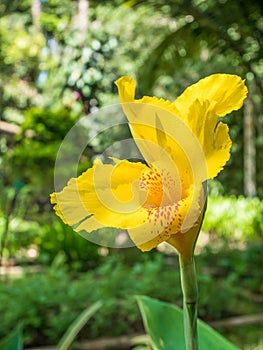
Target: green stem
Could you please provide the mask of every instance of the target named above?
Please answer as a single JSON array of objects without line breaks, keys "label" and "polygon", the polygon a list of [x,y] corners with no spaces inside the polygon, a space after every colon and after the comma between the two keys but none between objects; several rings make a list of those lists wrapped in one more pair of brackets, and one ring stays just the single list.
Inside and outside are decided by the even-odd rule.
[{"label": "green stem", "polygon": [[186,350],[198,350],[197,322],[197,301],[198,293],[196,275],[195,266],[193,256],[191,260],[185,260],[181,254],[179,257],[181,277],[181,283],[183,295],[184,317],[184,326],[185,334]]}]

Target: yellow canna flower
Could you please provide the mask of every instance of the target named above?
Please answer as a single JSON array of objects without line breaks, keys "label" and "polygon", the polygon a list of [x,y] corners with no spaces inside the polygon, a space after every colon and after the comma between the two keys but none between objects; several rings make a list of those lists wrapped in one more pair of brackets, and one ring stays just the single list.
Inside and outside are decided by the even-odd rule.
[{"label": "yellow canna flower", "polygon": [[127,229],[129,234],[135,245],[143,251],[150,250],[165,240],[176,247],[179,252],[187,258],[191,258],[205,209],[205,195],[203,191],[203,183],[208,179],[214,178],[223,168],[230,156],[231,143],[227,125],[217,119],[241,107],[247,94],[247,88],[239,76],[226,74],[214,74],[203,79],[186,89],[174,102],[146,96],[141,99],[135,99],[136,81],[125,76],[116,81],[123,110],[128,120],[133,137],[146,163],[134,162],[112,158],[113,164],[103,164],[98,158],[92,167],[77,178],[72,178],[61,192],[51,194],[51,201],[58,216],[67,224],[74,227],[77,232],[84,230],[90,232],[105,227]]}]

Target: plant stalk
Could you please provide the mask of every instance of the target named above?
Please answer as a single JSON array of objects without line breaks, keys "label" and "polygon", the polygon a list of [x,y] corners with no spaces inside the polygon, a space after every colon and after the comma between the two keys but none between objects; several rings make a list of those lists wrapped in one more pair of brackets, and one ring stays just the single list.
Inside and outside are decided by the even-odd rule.
[{"label": "plant stalk", "polygon": [[185,341],[186,345],[186,350],[198,350],[198,345],[197,322],[197,302],[198,292],[196,274],[194,259],[193,257],[189,260],[184,259],[183,255],[179,255],[180,268],[181,278],[181,283],[183,295],[184,324]]}]

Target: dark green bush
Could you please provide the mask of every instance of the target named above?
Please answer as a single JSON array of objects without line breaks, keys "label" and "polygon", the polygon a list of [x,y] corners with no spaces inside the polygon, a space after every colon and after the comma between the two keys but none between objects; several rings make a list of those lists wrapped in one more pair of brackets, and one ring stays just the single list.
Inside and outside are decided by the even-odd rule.
[{"label": "dark green bush", "polygon": [[[121,262],[122,258],[109,257],[103,265],[95,270],[82,274],[76,279],[72,279],[72,275],[56,259],[53,267],[35,275],[27,275],[22,278],[12,280],[7,283],[0,283],[0,313],[4,316],[1,323],[0,338],[20,320],[24,320],[25,330],[25,344],[56,344],[68,326],[84,308],[98,300],[104,301],[103,307],[88,327],[88,337],[109,336],[135,332],[138,328],[139,313],[133,295],[138,294],[145,294],[169,300],[176,295],[180,296],[180,289],[176,288],[176,275],[165,279],[169,283],[166,289],[158,288],[161,275],[169,274],[169,269],[164,269],[165,263],[161,255],[157,254],[154,261],[139,262],[132,267],[126,266]],[[179,278],[177,273],[178,283]]]},{"label": "dark green bush", "polygon": [[72,228],[64,224],[59,218],[54,216],[52,224],[48,223],[44,223],[41,227],[41,231],[36,240],[38,248],[39,254],[38,262],[42,264],[50,264],[57,255],[59,253],[64,255],[64,263],[78,270],[96,267],[102,260],[99,254],[99,246],[96,245],[86,240],[81,236],[72,230]]}]

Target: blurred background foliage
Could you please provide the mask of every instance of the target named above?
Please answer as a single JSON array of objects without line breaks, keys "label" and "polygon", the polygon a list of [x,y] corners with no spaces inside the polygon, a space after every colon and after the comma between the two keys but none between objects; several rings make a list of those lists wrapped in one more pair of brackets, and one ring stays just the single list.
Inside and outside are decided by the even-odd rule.
[{"label": "blurred background foliage", "polygon": [[[18,279],[4,275],[0,283],[1,313],[5,315],[0,327],[0,338],[21,319],[26,323],[26,344],[37,345],[54,344],[80,310],[99,298],[107,299],[107,307],[88,331],[92,337],[125,334],[142,330],[134,301],[127,295],[146,294],[180,304],[180,291],[177,286],[178,281],[168,266],[177,260],[169,255],[165,258],[158,252],[143,254],[134,249],[119,251],[99,247],[83,239],[56,218],[49,203],[49,195],[53,190],[53,174],[56,156],[62,141],[70,129],[86,115],[89,121],[84,139],[100,128],[97,118],[89,119],[89,115],[103,107],[119,102],[114,81],[122,75],[131,75],[138,81],[138,97],[147,94],[173,100],[189,85],[207,75],[218,72],[235,73],[245,79],[249,89],[249,95],[242,110],[232,113],[227,119],[233,144],[231,158],[226,167],[216,180],[209,183],[210,199],[198,250],[200,254],[200,316],[211,322],[220,318],[255,312],[263,305],[259,296],[262,291],[262,253],[263,179],[262,175],[263,152],[263,5],[261,0],[196,0],[146,1],[30,0],[2,0],[0,6],[0,175],[0,252],[2,265],[38,266],[41,272],[26,274]],[[79,172],[91,166],[93,159],[115,141],[129,137],[129,131],[123,126],[102,134],[84,150],[80,159]],[[230,332],[229,336],[241,347],[254,342],[254,348],[262,345],[257,326]],[[76,138],[76,143],[68,152],[73,155],[82,140]],[[242,309],[235,304],[238,296],[242,295]],[[154,281],[159,281],[162,274],[162,289]],[[221,302],[213,303],[215,293]],[[211,266],[215,266],[217,271],[211,271]]]}]

